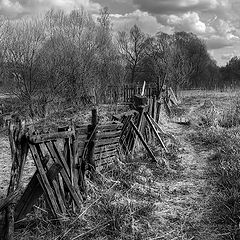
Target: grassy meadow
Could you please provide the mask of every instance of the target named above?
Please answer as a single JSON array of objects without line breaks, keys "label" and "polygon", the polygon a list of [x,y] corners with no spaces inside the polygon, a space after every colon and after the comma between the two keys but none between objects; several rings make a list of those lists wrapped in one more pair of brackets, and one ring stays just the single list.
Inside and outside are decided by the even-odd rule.
[{"label": "grassy meadow", "polygon": [[[24,227],[16,230],[15,239],[21,240],[32,239],[40,239],[51,240],[55,239],[112,240],[190,240],[194,239],[201,240],[240,239],[239,225],[240,221],[240,104],[240,92],[236,91],[223,92],[211,91],[184,91],[179,94],[181,102],[174,113],[179,117],[183,117],[190,120],[190,125],[181,125],[174,122],[174,116],[168,118],[162,114],[161,127],[167,135],[162,137],[171,154],[163,154],[160,147],[155,146],[154,150],[157,155],[158,163],[152,163],[146,154],[140,151],[134,155],[125,157],[120,153],[113,163],[106,166],[96,173],[95,181],[87,180],[87,187],[88,197],[81,210],[63,217],[62,225],[53,224],[45,210],[36,205],[31,213],[27,215]],[[169,163],[167,168],[162,163],[163,158]],[[8,142],[5,136],[0,136],[4,143]],[[3,144],[5,153],[8,149],[7,144]]]}]

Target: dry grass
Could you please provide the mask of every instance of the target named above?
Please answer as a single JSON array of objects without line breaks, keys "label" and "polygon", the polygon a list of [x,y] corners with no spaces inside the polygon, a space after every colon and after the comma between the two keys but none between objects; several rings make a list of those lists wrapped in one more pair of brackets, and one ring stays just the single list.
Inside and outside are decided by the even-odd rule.
[{"label": "dry grass", "polygon": [[[28,215],[27,224],[24,229],[19,229],[16,233],[15,239],[52,239],[97,239],[101,240],[106,239],[142,240],[149,239],[172,239],[181,236],[181,239],[190,239],[185,232],[185,225],[188,225],[188,217],[185,212],[185,205],[177,208],[171,203],[171,194],[165,186],[170,178],[173,182],[180,177],[177,171],[171,173],[164,169],[157,163],[151,163],[147,156],[142,157],[123,159],[116,158],[113,163],[105,166],[101,171],[96,173],[94,182],[87,180],[88,197],[83,208],[77,215],[72,215],[65,219],[62,226],[57,226],[52,223],[45,212],[35,207],[35,211]],[[171,166],[178,170],[179,165],[176,161],[176,157],[169,154],[168,159],[172,161]],[[165,208],[161,204],[164,199],[166,200]]]},{"label": "dry grass", "polygon": [[[87,181],[88,197],[83,207],[79,213],[68,216],[61,226],[52,224],[45,212],[36,208],[28,217],[25,228],[19,229],[16,233],[15,239],[57,239],[90,239],[104,240],[108,239],[161,240],[188,240],[192,239],[201,240],[237,239],[238,229],[238,205],[239,200],[238,187],[239,167],[237,162],[239,155],[238,133],[237,106],[236,93],[232,94],[218,93],[211,98],[212,104],[203,103],[211,96],[206,93],[198,96],[188,96],[184,98],[183,109],[176,115],[187,114],[190,110],[192,119],[196,120],[196,126],[183,128],[169,122],[169,120],[163,121],[163,127],[164,131],[175,134],[176,142],[172,141],[168,144],[168,139],[163,139],[174,154],[165,155],[159,154],[157,163],[151,163],[145,154],[139,153],[134,157],[115,159],[114,163],[106,166],[96,174],[95,182]],[[161,163],[163,156],[167,159],[170,167],[173,171],[167,171]],[[204,146],[204,149],[208,148],[215,151],[214,157],[209,158],[209,150],[197,150],[196,146]],[[194,143],[190,144],[188,132],[196,132],[190,136]],[[159,149],[154,149],[156,153]]]},{"label": "dry grass", "polygon": [[231,107],[227,109],[217,109],[212,116],[206,114],[206,118],[211,120],[191,136],[195,144],[202,145],[209,149],[214,150],[214,154],[209,157],[207,162],[208,164],[207,173],[209,177],[209,184],[213,184],[216,190],[212,194],[209,203],[211,210],[207,217],[218,227],[219,239],[239,239],[240,235],[240,230],[239,226],[240,222],[240,149],[240,126],[239,128],[240,118],[239,111],[240,107],[240,103],[237,98],[231,102]]}]

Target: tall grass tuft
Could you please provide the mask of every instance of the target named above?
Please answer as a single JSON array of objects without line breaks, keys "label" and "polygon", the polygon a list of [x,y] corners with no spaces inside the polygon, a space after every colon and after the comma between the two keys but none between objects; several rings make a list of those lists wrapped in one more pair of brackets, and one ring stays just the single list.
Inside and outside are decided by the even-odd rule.
[{"label": "tall grass tuft", "polygon": [[220,116],[220,120],[219,118],[218,123],[220,127],[228,128],[235,127],[240,125],[240,100],[238,99],[230,108],[224,111],[223,112]]}]

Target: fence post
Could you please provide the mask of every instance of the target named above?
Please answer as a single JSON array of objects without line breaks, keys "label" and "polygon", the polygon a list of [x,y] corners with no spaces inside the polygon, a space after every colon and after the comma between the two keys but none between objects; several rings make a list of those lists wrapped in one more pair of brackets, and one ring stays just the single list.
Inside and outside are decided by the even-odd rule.
[{"label": "fence post", "polygon": [[[7,195],[13,194],[18,188],[20,184],[21,179],[23,170],[25,164],[28,151],[28,146],[27,139],[25,133],[25,122],[20,120],[19,116],[15,116],[15,118],[10,122],[9,127],[9,139],[11,150],[12,165],[11,172],[10,183],[8,189]],[[16,203],[14,199],[10,205],[9,203],[9,205],[6,212],[5,225],[5,229],[4,236],[5,234],[5,239],[10,240],[14,239],[13,238],[14,232],[14,219],[15,205]]]},{"label": "fence post", "polygon": [[93,108],[95,109],[92,109],[92,123],[88,133],[88,138],[90,141],[88,145],[87,158],[87,167],[90,172],[91,172],[92,176],[96,168],[96,165],[94,159],[94,150],[95,146],[96,130],[97,124],[98,122],[97,109]]}]

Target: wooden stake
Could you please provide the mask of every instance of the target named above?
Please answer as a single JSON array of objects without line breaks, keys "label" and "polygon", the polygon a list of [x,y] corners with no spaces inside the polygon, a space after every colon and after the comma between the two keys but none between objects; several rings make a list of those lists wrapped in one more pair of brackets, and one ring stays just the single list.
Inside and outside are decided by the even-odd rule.
[{"label": "wooden stake", "polygon": [[62,171],[61,169],[60,173],[68,189],[78,208],[81,208],[81,202],[83,202],[82,196],[78,195],[76,191],[74,186],[71,185],[70,176],[67,174],[67,170],[70,171],[65,169],[66,165],[65,168],[61,162],[65,160],[62,160],[60,156],[60,152],[59,152],[54,144],[55,143],[48,142],[46,143],[45,143],[54,161],[58,163],[62,166],[63,166]]},{"label": "wooden stake", "polygon": [[176,96],[173,91],[172,87],[170,87],[170,92],[173,98],[175,106],[176,105],[179,103],[179,102]]},{"label": "wooden stake", "polygon": [[94,171],[95,173],[96,165],[94,159],[94,150],[95,146],[96,130],[97,125],[98,121],[97,113],[97,109],[92,109],[92,124],[89,130],[88,137],[89,140],[90,138],[90,141],[88,145],[86,161],[87,163],[87,167],[93,175]]},{"label": "wooden stake", "polygon": [[153,153],[145,141],[142,135],[138,130],[134,123],[133,124],[132,120],[130,120],[130,123],[137,135],[143,144],[146,149],[153,160],[155,163],[156,161],[156,159]]},{"label": "wooden stake", "polygon": [[14,198],[17,198],[21,192],[20,189],[16,189],[14,192],[9,195],[2,201],[1,200],[0,207],[0,212],[5,208],[14,200],[16,199]]},{"label": "wooden stake", "polygon": [[[143,119],[143,115],[145,107],[143,106],[141,107],[139,107],[139,117],[138,121],[137,126],[138,131],[141,132],[141,128]],[[136,145],[137,143],[137,139],[134,135],[134,140],[133,145],[131,151],[133,154]]]},{"label": "wooden stake", "polygon": [[156,121],[154,121],[154,119],[150,116],[148,115],[151,120],[151,121],[155,126],[156,127],[157,127],[160,132],[165,135],[167,135],[161,128],[159,125],[159,123],[158,125]]},{"label": "wooden stake", "polygon": [[146,82],[144,81],[141,93],[141,96],[144,96],[145,92],[145,90]]},{"label": "wooden stake", "polygon": [[[16,211],[15,215],[16,221],[18,221],[24,218],[27,213],[29,213],[33,206],[37,200],[44,192],[38,180],[37,176],[37,172],[35,172],[22,196],[21,197],[16,206]],[[50,183],[51,182],[57,177],[57,175],[61,169],[61,165],[54,163],[47,172],[46,175]]]},{"label": "wooden stake", "polygon": [[160,143],[163,149],[167,152],[168,152],[167,147],[166,149],[165,145],[162,140],[157,131],[152,123],[148,114],[149,113],[144,113],[145,116],[155,135]]},{"label": "wooden stake", "polygon": [[[19,187],[22,176],[23,169],[25,164],[28,151],[28,146],[27,139],[25,133],[25,122],[20,120],[19,116],[15,116],[15,117],[11,122],[9,126],[9,139],[11,150],[12,163],[10,183],[8,189],[7,196],[13,194],[15,190]],[[13,198],[13,201],[9,205],[7,209],[5,227],[4,238],[8,240],[12,240],[13,239],[14,231],[14,217],[15,201]]]},{"label": "wooden stake", "polygon": [[51,209],[54,218],[55,217],[57,220],[57,217],[60,212],[57,202],[50,184],[45,172],[39,155],[37,151],[36,146],[30,144],[30,149],[32,153],[33,158],[38,171],[37,177],[39,182],[41,185],[42,189],[43,189],[47,200]]}]

